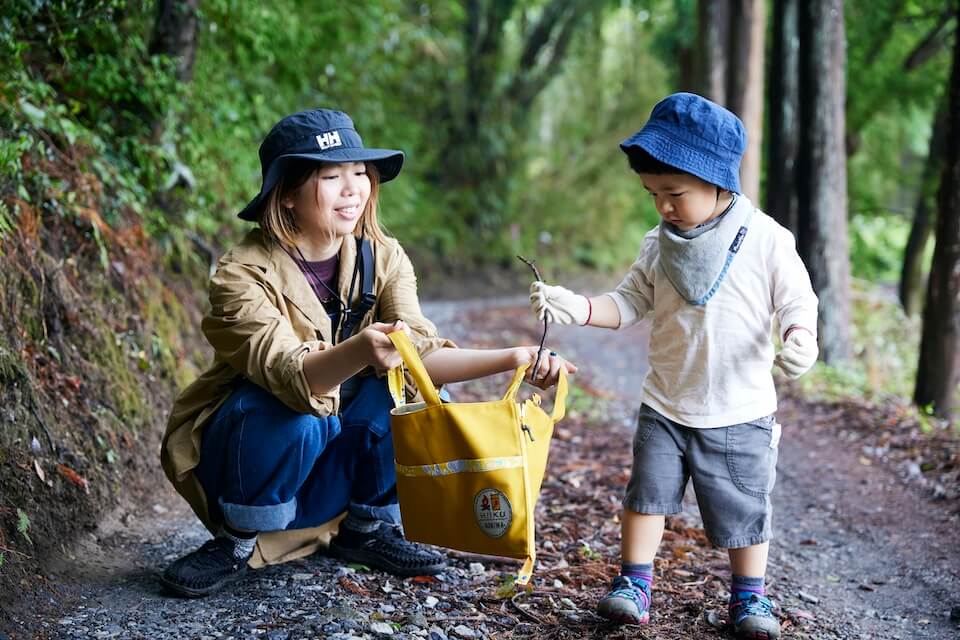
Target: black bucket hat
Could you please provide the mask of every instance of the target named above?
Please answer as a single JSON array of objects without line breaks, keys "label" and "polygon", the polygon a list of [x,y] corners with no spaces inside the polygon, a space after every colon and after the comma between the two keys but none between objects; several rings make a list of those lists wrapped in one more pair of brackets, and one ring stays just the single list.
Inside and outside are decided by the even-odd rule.
[{"label": "black bucket hat", "polygon": [[283,172],[287,162],[294,159],[333,163],[370,162],[376,166],[381,183],[391,180],[399,174],[404,160],[404,152],[397,150],[364,148],[362,140],[348,115],[340,111],[325,109],[315,109],[289,115],[276,124],[266,136],[259,149],[262,173],[262,185],[259,194],[239,213],[239,217],[246,220],[256,220],[259,216],[267,195],[276,184]]}]

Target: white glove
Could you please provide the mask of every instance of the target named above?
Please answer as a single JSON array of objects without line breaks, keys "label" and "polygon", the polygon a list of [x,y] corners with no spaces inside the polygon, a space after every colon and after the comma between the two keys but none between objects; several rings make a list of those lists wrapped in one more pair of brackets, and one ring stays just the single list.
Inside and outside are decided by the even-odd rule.
[{"label": "white glove", "polygon": [[798,378],[810,369],[816,361],[819,353],[816,338],[806,330],[799,328],[790,332],[780,352],[776,357],[775,364],[781,368],[790,380]]},{"label": "white glove", "polygon": [[534,281],[530,288],[530,294],[531,308],[540,321],[546,318],[549,323],[585,325],[589,319],[590,311],[590,304],[587,298],[561,286],[554,286],[548,285],[541,281]]}]

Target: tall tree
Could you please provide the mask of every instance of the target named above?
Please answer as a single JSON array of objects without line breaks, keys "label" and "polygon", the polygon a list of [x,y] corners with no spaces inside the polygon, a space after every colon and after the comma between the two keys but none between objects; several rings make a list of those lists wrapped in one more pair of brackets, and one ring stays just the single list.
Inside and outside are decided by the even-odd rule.
[{"label": "tall tree", "polygon": [[899,299],[906,314],[912,315],[920,311],[923,291],[923,258],[929,237],[933,228],[937,186],[942,170],[946,143],[947,113],[945,99],[938,108],[934,118],[934,123],[929,143],[929,147],[918,191],[911,228],[905,248],[899,286]]},{"label": "tall tree", "polygon": [[719,104],[727,105],[728,70],[730,63],[730,32],[731,0],[700,0],[698,4],[698,32],[700,47],[700,52],[698,69],[700,93]]},{"label": "tall tree", "polygon": [[748,132],[748,144],[741,166],[741,183],[744,193],[755,201],[759,200],[760,163],[763,120],[764,37],[766,21],[764,0],[700,0],[698,7],[698,29],[700,37],[700,92],[712,100],[727,107],[742,119]]},{"label": "tall tree", "polygon": [[781,224],[798,236],[797,201],[795,168],[799,130],[799,80],[798,53],[799,49],[798,22],[798,0],[781,0],[774,2],[773,29],[768,88],[768,101],[769,125],[767,175],[764,209]]},{"label": "tall tree", "polygon": [[452,79],[435,120],[442,125],[440,163],[430,180],[445,193],[457,194],[451,204],[469,231],[486,238],[500,229],[505,218],[512,180],[511,172],[516,170],[517,160],[521,155],[522,139],[534,101],[559,69],[574,35],[588,13],[603,4],[603,0],[549,0],[531,20],[524,12],[515,23],[520,31],[519,55],[513,60],[509,31],[514,25],[511,21],[516,12],[516,0],[466,0],[463,21],[463,82]]},{"label": "tall tree", "polygon": [[800,140],[797,164],[797,185],[800,253],[810,273],[813,286],[820,299],[820,336],[821,354],[824,361],[832,365],[847,360],[852,356],[850,326],[850,271],[847,230],[847,201],[844,100],[845,94],[845,45],[843,0],[807,0],[799,6]]},{"label": "tall tree", "polygon": [[[938,195],[938,214],[933,261],[927,291],[917,377],[914,399],[921,406],[932,406],[935,415],[948,419],[954,418],[960,371],[957,360],[960,347],[960,38],[955,38],[952,67],[949,85],[947,134],[944,163]],[[952,4],[955,15],[960,15],[960,2],[954,0]]]},{"label": "tall tree", "polygon": [[199,0],[158,0],[156,4],[156,16],[148,51],[150,55],[166,55],[176,60],[176,76],[182,82],[188,82],[192,77],[192,71],[196,55],[197,41],[197,19]]},{"label": "tall tree", "polygon": [[748,144],[742,161],[740,173],[742,191],[756,203],[760,197],[760,170],[762,149],[764,81],[764,57],[766,22],[765,0],[734,0],[731,5],[730,49],[731,53],[727,85],[727,106],[741,117],[748,132]]}]

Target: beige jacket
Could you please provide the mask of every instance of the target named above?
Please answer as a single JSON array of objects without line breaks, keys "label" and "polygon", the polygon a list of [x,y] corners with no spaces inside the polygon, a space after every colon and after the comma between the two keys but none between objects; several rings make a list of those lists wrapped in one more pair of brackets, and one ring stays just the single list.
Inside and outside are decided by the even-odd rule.
[{"label": "beige jacket", "polygon": [[[312,395],[303,372],[303,361],[307,353],[331,347],[331,324],[328,316],[297,265],[282,248],[266,244],[259,230],[254,230],[237,246],[220,259],[210,283],[210,308],[201,325],[205,336],[215,351],[213,365],[179,395],[173,407],[161,445],[161,464],[168,478],[208,529],[214,533],[221,523],[211,522],[203,489],[192,471],[199,463],[202,429],[233,390],[233,384],[242,376],[265,388],[294,411],[325,417],[339,411],[339,388],[321,396]],[[413,267],[396,239],[374,244],[376,308],[363,319],[355,333],[375,321],[388,322],[404,320],[421,357],[442,347],[454,347],[454,343],[438,337],[435,326],[423,316],[419,304]],[[317,528],[261,533],[250,565],[255,567],[287,561],[310,554],[328,543],[337,528],[338,518]],[[357,253],[354,238],[347,237],[340,252],[339,293],[346,302]],[[408,396],[414,396],[412,383],[408,383]]]}]

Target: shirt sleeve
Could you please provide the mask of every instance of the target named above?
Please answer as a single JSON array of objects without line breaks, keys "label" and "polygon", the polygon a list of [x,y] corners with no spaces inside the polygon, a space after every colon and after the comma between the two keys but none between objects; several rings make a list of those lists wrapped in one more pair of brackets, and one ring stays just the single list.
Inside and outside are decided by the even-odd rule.
[{"label": "shirt sleeve", "polygon": [[607,294],[613,299],[617,306],[620,316],[620,328],[628,327],[642,320],[653,310],[654,298],[654,281],[653,270],[657,257],[657,235],[652,232],[645,237],[639,256],[621,282],[613,291]]},{"label": "shirt sleeve", "polygon": [[274,294],[268,288],[262,269],[252,265],[223,262],[210,281],[210,309],[201,324],[202,331],[214,349],[217,359],[227,363],[241,375],[268,391],[297,413],[310,413],[320,416],[332,415],[336,410],[336,393],[315,396],[311,391],[303,370],[304,357],[309,353],[327,348],[327,344],[318,340],[303,340],[295,332],[290,322],[281,312]]},{"label": "shirt sleeve", "polygon": [[818,320],[818,298],[814,292],[809,275],[797,251],[795,238],[789,230],[778,226],[772,254],[769,258],[772,299],[772,303],[779,327],[779,334],[782,341],[787,330],[793,326],[805,327],[816,337]]},{"label": "shirt sleeve", "polygon": [[401,319],[410,330],[411,341],[422,358],[436,350],[447,347],[455,348],[456,344],[447,339],[439,337],[438,332],[434,324],[423,315],[418,298],[416,277],[412,263],[401,247],[397,244],[386,249],[396,251],[394,259],[390,261],[393,266],[381,290],[378,302],[379,309],[378,318],[381,322],[391,323]]}]

